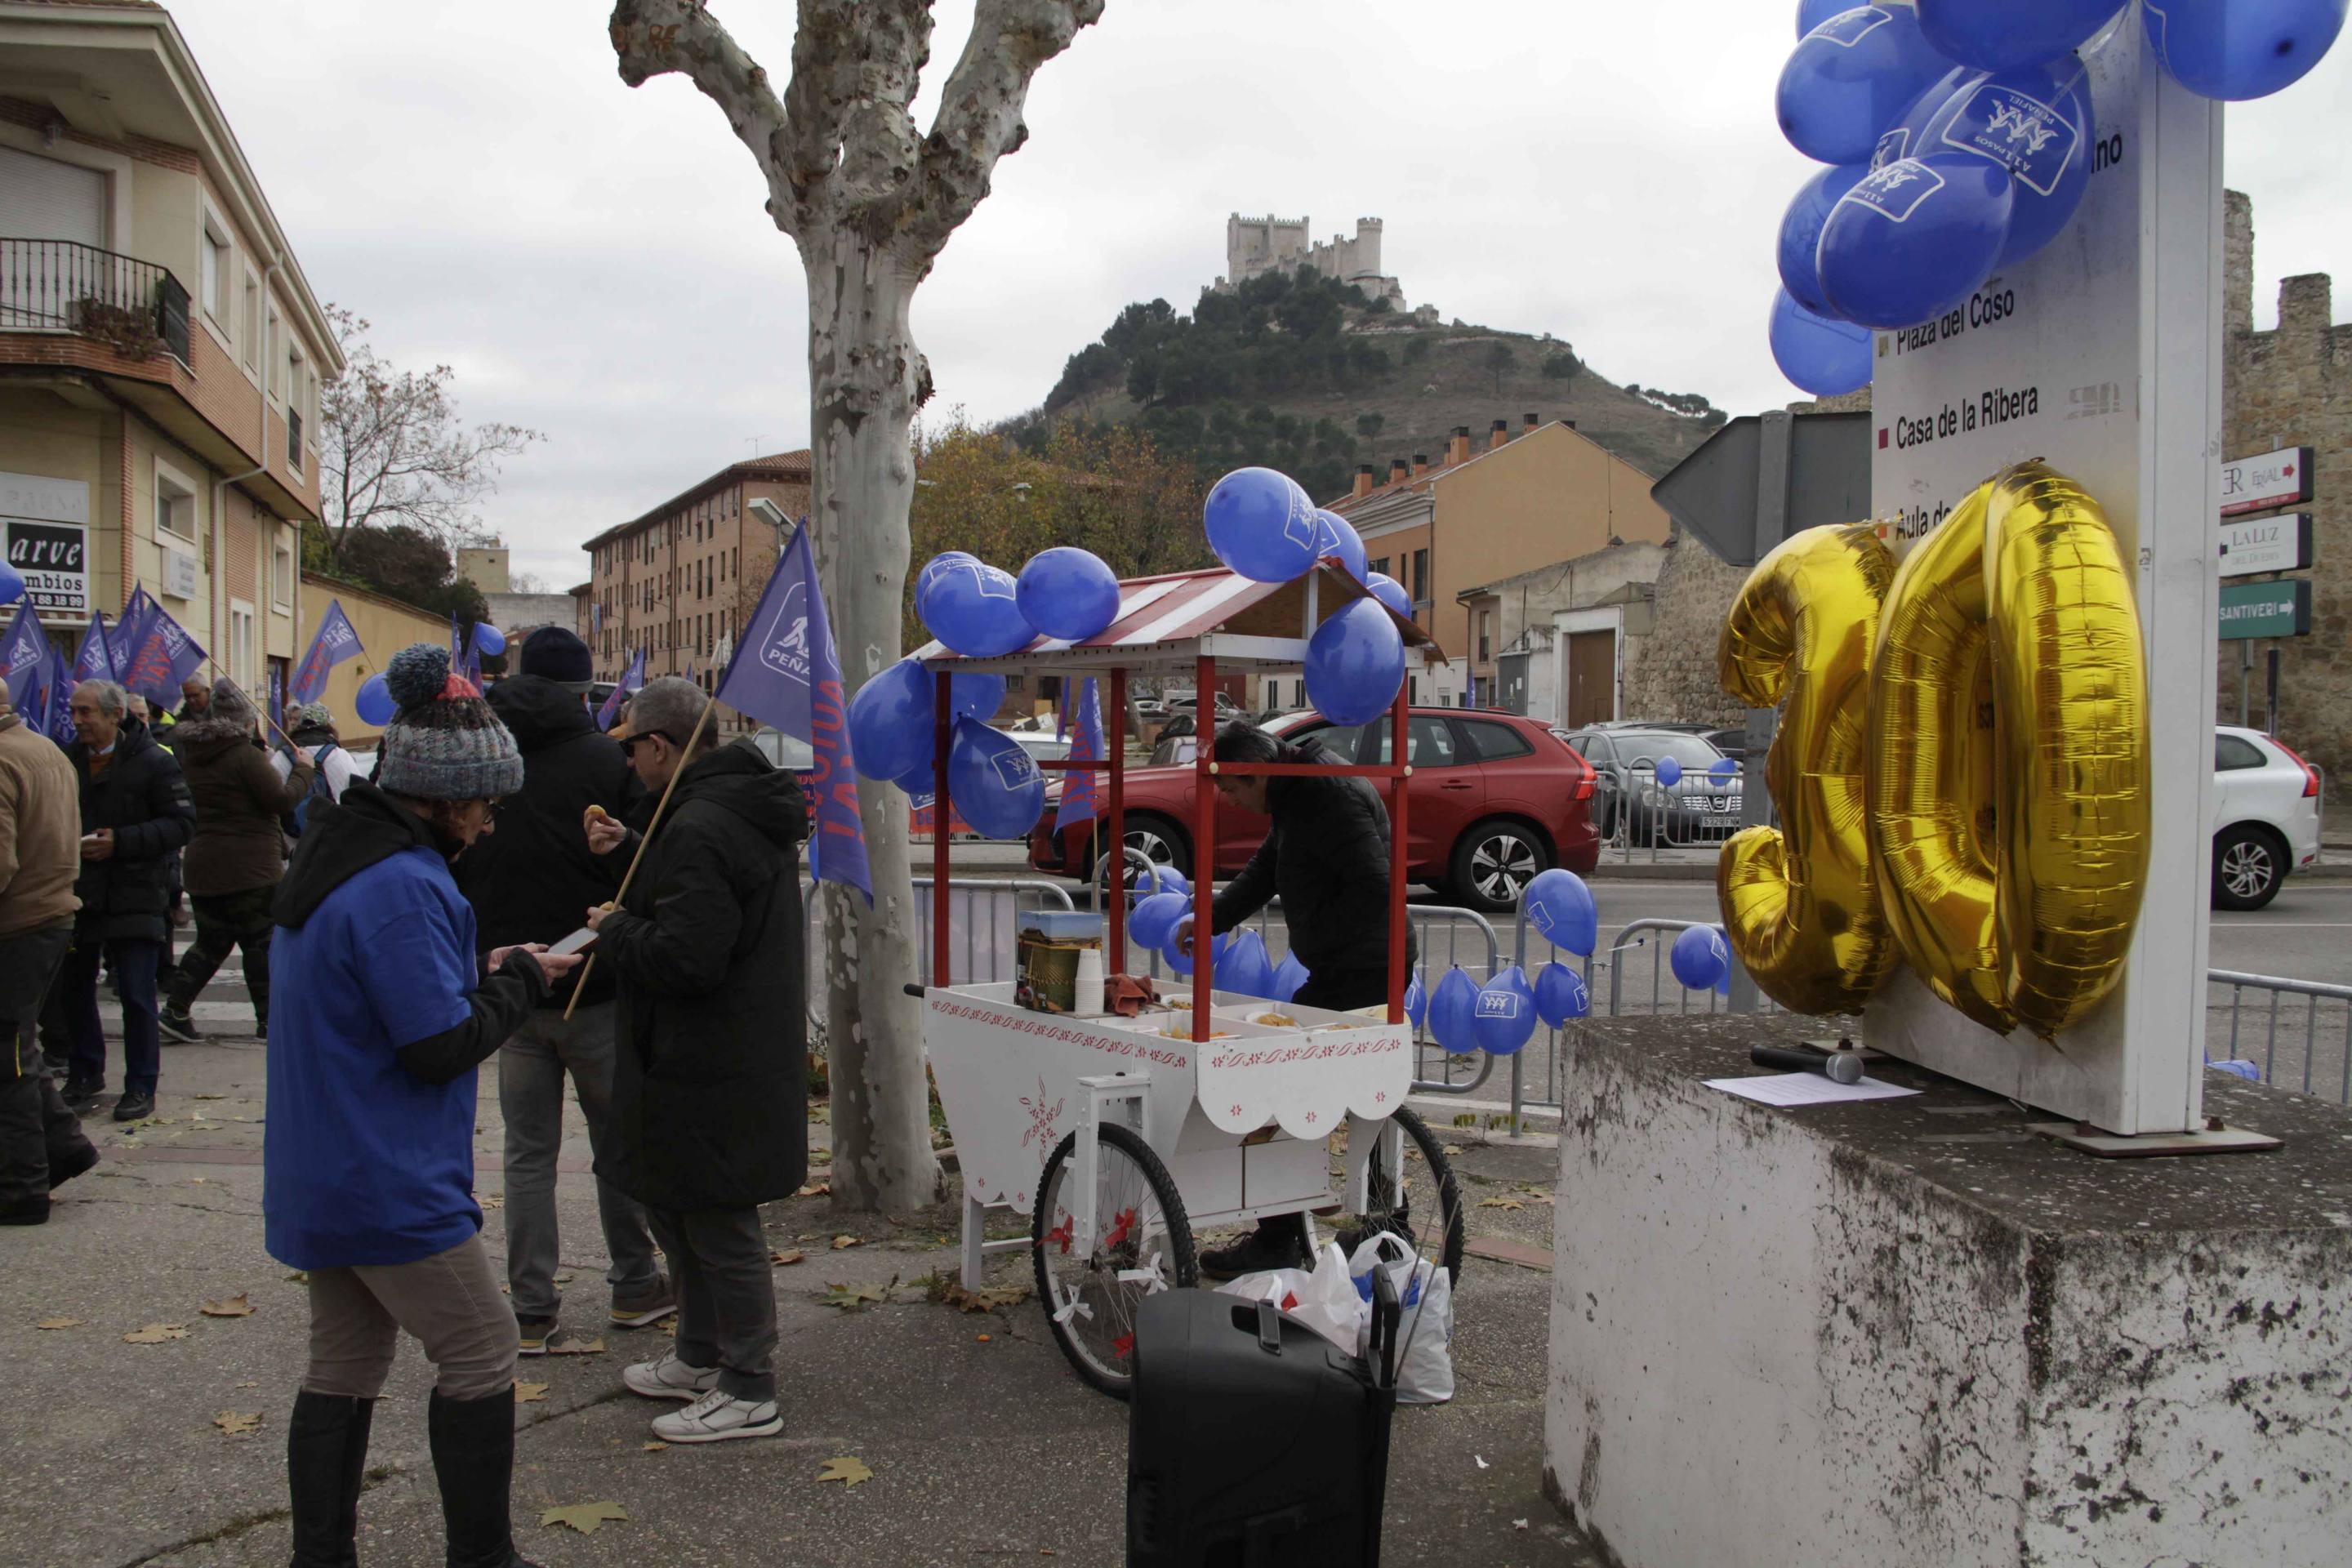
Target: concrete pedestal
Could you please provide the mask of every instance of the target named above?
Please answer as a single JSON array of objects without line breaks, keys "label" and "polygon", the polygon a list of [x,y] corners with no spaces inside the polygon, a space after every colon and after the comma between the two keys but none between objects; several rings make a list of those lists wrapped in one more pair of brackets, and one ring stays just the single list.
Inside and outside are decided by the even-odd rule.
[{"label": "concrete pedestal", "polygon": [[2352,1111],[2213,1073],[2204,1088],[2206,1113],[2284,1138],[2278,1152],[2157,1160],[2099,1161],[2027,1132],[2016,1105],[1895,1060],[1874,1063],[1874,1076],[1926,1090],[1902,1100],[1779,1111],[1704,1087],[1702,1079],[1748,1075],[1748,1047],[1801,1037],[1798,1020],[1727,1016],[1591,1021],[1578,1032],[1565,1090],[1546,1436],[1546,1484],[1579,1525],[1629,1568],[1832,1565],[2232,1564],[2342,1568],[2352,1548]]}]

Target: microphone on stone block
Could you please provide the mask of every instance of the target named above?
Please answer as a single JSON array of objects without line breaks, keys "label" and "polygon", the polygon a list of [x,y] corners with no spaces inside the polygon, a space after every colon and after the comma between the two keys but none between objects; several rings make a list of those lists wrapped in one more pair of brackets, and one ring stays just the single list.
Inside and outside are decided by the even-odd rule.
[{"label": "microphone on stone block", "polygon": [[1759,1067],[1787,1070],[1817,1072],[1842,1085],[1851,1085],[1859,1081],[1864,1075],[1863,1064],[1857,1054],[1844,1051],[1826,1054],[1813,1051],[1757,1045],[1749,1049],[1751,1063]]}]

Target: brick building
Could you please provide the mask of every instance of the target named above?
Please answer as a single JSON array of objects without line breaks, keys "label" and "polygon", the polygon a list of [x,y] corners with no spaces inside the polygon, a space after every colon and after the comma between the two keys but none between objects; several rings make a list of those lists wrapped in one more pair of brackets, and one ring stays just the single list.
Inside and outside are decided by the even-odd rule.
[{"label": "brick building", "polygon": [[144,585],[233,678],[257,694],[298,656],[300,627],[299,525],[319,514],[319,389],[344,368],[331,331],[259,184],[169,13],[142,0],[98,0],[69,5],[0,0],[0,526],[12,556],[68,562],[36,601],[51,640],[78,638],[95,610],[112,616],[135,585]]},{"label": "brick building", "polygon": [[582,547],[591,555],[591,576],[579,598],[583,635],[590,643],[599,680],[617,680],[639,647],[646,650],[646,677],[690,673],[708,691],[743,619],[750,615],[772,569],[782,541],[751,504],[768,500],[789,520],[810,513],[810,453],[802,450],[765,456],[724,468],[641,515],[599,532]]}]

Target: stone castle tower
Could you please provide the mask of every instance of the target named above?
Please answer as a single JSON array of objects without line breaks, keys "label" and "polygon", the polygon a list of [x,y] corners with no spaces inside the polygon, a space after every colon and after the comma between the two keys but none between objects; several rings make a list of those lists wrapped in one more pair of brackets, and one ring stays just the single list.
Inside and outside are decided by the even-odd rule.
[{"label": "stone castle tower", "polygon": [[1378,217],[1359,217],[1353,239],[1336,234],[1328,243],[1309,243],[1310,218],[1246,217],[1236,212],[1229,216],[1227,235],[1228,272],[1217,280],[1219,289],[1230,289],[1268,272],[1292,270],[1306,264],[1323,276],[1355,287],[1368,300],[1386,299],[1396,311],[1406,309],[1400,279],[1381,272],[1382,221]]}]

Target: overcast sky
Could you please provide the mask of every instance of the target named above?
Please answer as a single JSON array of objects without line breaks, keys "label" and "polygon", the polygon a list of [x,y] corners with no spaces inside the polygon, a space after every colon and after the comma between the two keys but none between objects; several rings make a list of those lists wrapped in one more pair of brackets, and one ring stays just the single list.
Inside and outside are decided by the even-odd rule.
[{"label": "overcast sky", "polygon": [[[992,193],[918,295],[913,321],[946,406],[990,420],[1040,403],[1066,360],[1129,300],[1162,296],[1182,310],[1223,267],[1224,221],[1231,211],[1311,217],[1318,239],[1384,217],[1386,262],[1413,305],[1433,300],[1450,318],[1564,337],[1610,379],[1703,393],[1737,414],[1791,399],[1764,342],[1780,210],[1813,167],[1776,132],[1772,89],[1793,37],[1794,0],[1108,0],[1105,19],[1040,72],[1028,100],[1029,144],[999,166]],[[763,186],[716,108],[675,76],[632,91],[619,83],[597,0],[401,0],[398,5],[168,0],[319,295],[372,319],[375,346],[403,366],[454,365],[464,413],[541,428],[550,438],[510,464],[484,517],[554,589],[583,579],[582,541],[751,453],[807,445],[804,295],[796,252],[762,213]],[[2284,95],[2229,110],[2228,180],[2255,200],[2257,324],[2273,324],[2277,278],[2352,268],[2352,47]],[[790,0],[710,0],[740,41],[781,78],[789,64]],[[920,123],[969,30],[970,0],[942,0]]]}]

